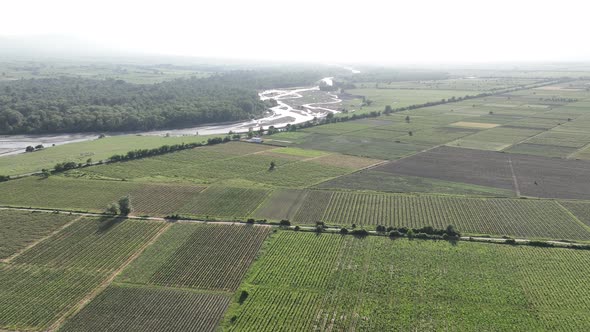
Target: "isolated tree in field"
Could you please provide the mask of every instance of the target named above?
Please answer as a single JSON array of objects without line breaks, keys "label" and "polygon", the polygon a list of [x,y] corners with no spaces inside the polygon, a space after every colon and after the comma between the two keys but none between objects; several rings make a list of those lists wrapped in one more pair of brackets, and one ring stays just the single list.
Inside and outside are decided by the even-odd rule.
[{"label": "isolated tree in field", "polygon": [[25,150],[27,152],[31,152],[35,151],[35,148],[32,146],[27,146]]},{"label": "isolated tree in field", "polygon": [[408,134],[409,136],[413,136],[413,132],[411,131],[409,131]]},{"label": "isolated tree in field", "polygon": [[410,123],[410,116],[408,116],[410,115],[406,116],[405,121],[408,123]]},{"label": "isolated tree in field", "polygon": [[113,203],[112,203],[107,207],[106,212],[108,214],[116,215],[120,212],[119,211],[117,204]]},{"label": "isolated tree in field", "polygon": [[273,171],[275,169],[276,165],[274,161],[271,161],[269,169],[269,171]]},{"label": "isolated tree in field", "polygon": [[123,215],[128,215],[130,214],[132,209],[130,200],[129,196],[125,196],[118,200],[120,214]]}]

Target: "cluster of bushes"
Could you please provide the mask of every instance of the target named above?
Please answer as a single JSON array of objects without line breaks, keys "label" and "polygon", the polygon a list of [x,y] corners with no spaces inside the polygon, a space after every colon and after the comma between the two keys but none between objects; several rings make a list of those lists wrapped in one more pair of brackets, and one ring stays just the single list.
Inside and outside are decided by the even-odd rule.
[{"label": "cluster of bushes", "polygon": [[[448,225],[446,229],[437,229],[430,226],[426,226],[421,228],[409,228],[405,227],[397,228],[389,227],[384,230],[388,232],[390,237],[398,237],[407,236],[411,238],[438,239],[459,238],[461,235],[454,227],[453,225]],[[381,230],[384,226],[381,226]]]},{"label": "cluster of bushes", "polygon": [[25,148],[25,152],[32,152],[44,149],[44,146],[41,144],[40,144],[33,147],[34,146],[28,146]]},{"label": "cluster of bushes", "polygon": [[252,218],[248,218],[250,219],[247,219],[246,223],[248,224],[261,223],[266,223],[269,222],[265,219],[259,219],[257,220]]}]

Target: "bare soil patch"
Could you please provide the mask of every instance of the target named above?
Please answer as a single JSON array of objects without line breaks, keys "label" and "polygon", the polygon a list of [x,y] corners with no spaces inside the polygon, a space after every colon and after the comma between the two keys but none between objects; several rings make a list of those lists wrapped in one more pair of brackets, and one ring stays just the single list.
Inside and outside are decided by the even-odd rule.
[{"label": "bare soil patch", "polygon": [[397,161],[391,162],[375,168],[376,171],[389,172],[395,174],[425,177],[449,181],[460,182],[506,189],[515,189],[509,162],[510,157],[521,194],[527,196],[550,198],[590,199],[590,181],[586,181],[590,176],[590,162],[586,161],[513,154],[448,147],[444,146]]},{"label": "bare soil patch", "polygon": [[500,126],[500,124],[488,123],[470,122],[461,121],[450,124],[453,126],[463,127],[470,128],[485,129],[494,128]]}]

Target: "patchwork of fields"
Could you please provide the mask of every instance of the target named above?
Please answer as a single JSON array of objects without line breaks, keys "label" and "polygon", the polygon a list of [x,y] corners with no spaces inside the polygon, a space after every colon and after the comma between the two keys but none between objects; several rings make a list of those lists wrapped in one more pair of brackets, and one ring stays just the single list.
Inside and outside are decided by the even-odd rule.
[{"label": "patchwork of fields", "polygon": [[[590,256],[586,251],[518,247],[460,242],[455,246],[447,242],[395,240],[379,237],[359,238],[337,235],[282,232],[273,237],[268,248],[255,264],[241,288],[247,290],[250,295],[242,304],[232,303],[222,325],[224,330],[288,331],[293,330],[436,330],[443,326],[449,330],[457,331],[494,329],[503,331],[524,330],[585,330],[590,328],[590,320],[587,314],[590,304],[587,297],[580,296],[578,283],[586,278]],[[297,248],[296,255],[284,255],[290,248]]]},{"label": "patchwork of fields", "polygon": [[[590,269],[590,251],[582,250],[471,242],[397,239],[309,232],[319,225],[374,230],[377,226],[444,229],[451,224],[464,235],[520,238],[590,243],[590,133],[590,92],[578,86],[585,81],[515,91],[364,119],[328,124],[269,136],[270,145],[233,142],[196,148],[142,159],[84,167],[47,177],[29,176],[0,183],[0,330],[119,331],[180,331],[439,330],[464,331],[485,330],[584,331],[590,329],[590,298],[584,284]],[[540,79],[479,78],[412,82],[405,88],[398,83],[360,83],[346,102],[350,115],[436,100],[539,83]],[[17,174],[66,159],[75,161],[123,152],[108,146],[109,138],[79,145],[80,153],[74,144],[0,160],[0,173]],[[133,215],[155,217],[144,220],[64,212],[71,211],[100,213],[123,196],[129,196]],[[128,140],[149,148],[169,138]],[[157,218],[171,215],[216,221],[207,223]],[[280,220],[287,220],[303,232],[276,227]],[[374,103],[360,108],[360,94]]]}]

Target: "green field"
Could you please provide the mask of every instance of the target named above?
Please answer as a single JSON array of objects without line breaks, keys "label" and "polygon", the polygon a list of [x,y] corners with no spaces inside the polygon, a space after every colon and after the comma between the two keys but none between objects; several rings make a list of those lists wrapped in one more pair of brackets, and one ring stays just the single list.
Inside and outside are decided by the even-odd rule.
[{"label": "green field", "polygon": [[0,265],[0,328],[5,329],[30,330],[41,330],[46,328],[94,290],[157,234],[166,224],[159,222],[142,222],[127,220],[83,218],[13,258],[9,264]]},{"label": "green field", "polygon": [[0,227],[3,229],[0,233],[0,260],[6,259],[33,244],[63,227],[78,217],[76,216],[60,214],[32,213],[28,211],[0,210]]},{"label": "green field", "polygon": [[[282,232],[273,237],[268,248],[255,264],[241,288],[249,292],[248,298],[241,304],[233,302],[222,324],[224,330],[288,331],[293,330],[434,330],[471,331],[491,329],[495,331],[532,330],[585,330],[590,328],[590,319],[586,313],[590,308],[590,302],[579,293],[587,292],[576,286],[588,272],[590,256],[587,252],[563,249],[548,249],[487,244],[461,243],[454,245],[445,241],[395,240],[379,237],[359,238],[337,235]],[[297,247],[294,255],[285,255],[285,251]]]},{"label": "green field", "polygon": [[124,154],[131,150],[140,149],[147,149],[159,147],[163,145],[171,145],[183,143],[202,142],[206,142],[210,136],[188,136],[174,137],[152,136],[142,136],[127,135],[123,136],[115,136],[83,142],[66,144],[53,147],[47,147],[43,150],[10,156],[5,156],[0,158],[0,175],[17,175],[41,171],[41,169],[52,169],[57,163],[71,161],[78,163],[86,163],[89,158],[96,162],[107,159],[116,154]]},{"label": "green field", "polygon": [[127,283],[213,290],[232,291],[236,289],[245,273],[271,229],[263,226],[223,225],[185,223],[174,225],[164,234],[118,277],[118,281]]},{"label": "green field", "polygon": [[439,196],[422,196],[350,193],[346,192],[335,192],[322,219],[327,222],[346,225],[368,226],[381,225],[399,227],[403,226],[416,228],[427,226],[443,229],[449,224],[453,224],[460,231],[473,234],[508,235],[522,237],[567,239],[574,240],[590,240],[590,231],[569,215],[563,208],[553,201],[482,198],[466,198]]},{"label": "green field", "polygon": [[114,285],[109,287],[79,313],[65,324],[59,331],[166,331],[214,331],[230,300],[229,296],[221,294],[215,294],[199,293],[181,290]]}]

